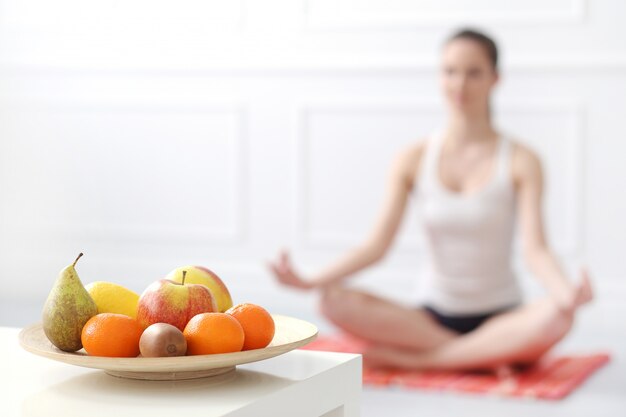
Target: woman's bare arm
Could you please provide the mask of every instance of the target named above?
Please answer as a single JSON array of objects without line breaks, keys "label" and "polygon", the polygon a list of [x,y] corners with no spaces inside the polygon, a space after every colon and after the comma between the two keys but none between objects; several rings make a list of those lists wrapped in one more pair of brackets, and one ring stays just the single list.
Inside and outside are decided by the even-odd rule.
[{"label": "woman's bare arm", "polygon": [[372,231],[363,243],[350,251],[323,270],[309,279],[304,279],[296,272],[291,263],[289,256],[286,252],[281,253],[278,261],[270,263],[270,267],[280,282],[294,287],[306,289],[328,285],[342,280],[381,260],[385,255],[393,242],[402,220],[412,186],[414,174],[421,156],[423,146],[421,143],[402,152],[395,158],[388,175],[384,202]]},{"label": "woman's bare arm", "polygon": [[518,206],[519,220],[523,241],[523,249],[526,261],[534,275],[540,280],[550,295],[562,309],[572,311],[578,306],[587,302],[592,298],[591,289],[588,274],[583,270],[581,281],[576,285],[567,279],[556,257],[550,248],[545,237],[542,210],[543,188],[543,174],[540,160],[536,154],[521,145],[515,144],[513,159],[513,176],[518,192]]}]

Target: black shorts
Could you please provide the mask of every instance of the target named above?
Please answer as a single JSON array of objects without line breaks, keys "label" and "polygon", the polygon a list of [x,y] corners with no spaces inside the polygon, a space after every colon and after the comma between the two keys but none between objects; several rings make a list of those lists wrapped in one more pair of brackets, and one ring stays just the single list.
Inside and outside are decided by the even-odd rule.
[{"label": "black shorts", "polygon": [[461,334],[466,334],[476,329],[483,324],[486,320],[515,308],[516,306],[508,307],[491,312],[474,315],[453,315],[443,314],[429,306],[422,307],[440,324],[445,327]]}]

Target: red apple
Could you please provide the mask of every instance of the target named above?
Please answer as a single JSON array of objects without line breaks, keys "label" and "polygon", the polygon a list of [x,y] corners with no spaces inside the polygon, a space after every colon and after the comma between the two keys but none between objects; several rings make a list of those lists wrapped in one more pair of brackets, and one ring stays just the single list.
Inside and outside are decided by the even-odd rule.
[{"label": "red apple", "polygon": [[219,312],[224,312],[233,306],[233,302],[228,289],[222,280],[218,276],[216,273],[205,267],[190,265],[176,268],[165,277],[175,282],[182,282],[183,271],[186,271],[186,282],[196,284],[201,284],[207,287],[212,292],[217,304]]},{"label": "red apple", "polygon": [[162,279],[151,284],[140,296],[137,309],[137,320],[144,329],[155,323],[169,323],[182,331],[190,319],[196,315],[202,313],[218,311],[217,303],[210,290],[204,285],[185,283],[184,276],[181,284],[167,279]]}]

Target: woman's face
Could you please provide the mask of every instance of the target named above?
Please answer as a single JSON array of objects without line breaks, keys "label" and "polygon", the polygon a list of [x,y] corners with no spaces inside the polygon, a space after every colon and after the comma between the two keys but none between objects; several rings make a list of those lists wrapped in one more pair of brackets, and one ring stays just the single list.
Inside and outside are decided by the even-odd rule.
[{"label": "woman's face", "polygon": [[452,111],[467,114],[474,114],[485,111],[488,105],[491,92],[498,79],[498,75],[493,66],[484,47],[476,41],[468,39],[457,39],[449,42],[443,49],[442,64],[440,79],[443,93]]}]

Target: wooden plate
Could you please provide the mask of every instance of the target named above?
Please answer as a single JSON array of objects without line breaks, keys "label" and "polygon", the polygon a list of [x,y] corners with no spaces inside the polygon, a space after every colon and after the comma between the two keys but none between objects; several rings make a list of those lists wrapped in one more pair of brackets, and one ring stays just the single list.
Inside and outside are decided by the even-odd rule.
[{"label": "wooden plate", "polygon": [[130,358],[117,358],[90,356],[83,350],[71,353],[61,351],[51,344],[44,334],[41,322],[23,329],[19,334],[19,340],[22,347],[33,354],[74,365],[91,368],[102,369],[107,373],[114,376],[137,379],[156,380],[176,380],[200,378],[219,375],[234,371],[237,365],[258,361],[277,356],[307,344],[317,337],[318,330],[312,323],[282,315],[272,315],[276,327],[274,339],[267,348],[222,354],[184,356],[180,357],[146,358],[142,357]]}]

